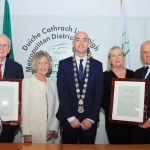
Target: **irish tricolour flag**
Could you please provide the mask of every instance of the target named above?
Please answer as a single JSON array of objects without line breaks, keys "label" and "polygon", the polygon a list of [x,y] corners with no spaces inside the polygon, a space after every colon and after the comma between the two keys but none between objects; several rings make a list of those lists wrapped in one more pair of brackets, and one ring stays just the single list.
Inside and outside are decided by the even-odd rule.
[{"label": "irish tricolour flag", "polygon": [[10,37],[11,43],[11,47],[10,51],[9,56],[10,59],[14,60],[13,47],[12,42],[11,27],[10,13],[8,0],[5,0],[4,12],[3,25],[3,34],[5,34],[9,39]]}]

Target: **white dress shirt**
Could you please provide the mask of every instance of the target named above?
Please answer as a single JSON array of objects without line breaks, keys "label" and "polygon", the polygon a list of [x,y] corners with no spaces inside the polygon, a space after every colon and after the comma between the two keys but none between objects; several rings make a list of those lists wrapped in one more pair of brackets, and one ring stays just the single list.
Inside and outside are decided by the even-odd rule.
[{"label": "white dress shirt", "polygon": [[148,66],[149,68],[147,71],[146,76],[145,74],[145,79],[146,79],[150,72],[150,65],[149,65],[145,65],[146,68]]},{"label": "white dress shirt", "polygon": [[[79,72],[80,59],[82,58],[79,58],[79,57],[75,55],[76,62],[77,64],[78,70]],[[87,61],[87,57],[86,55],[83,59],[82,57],[83,61],[82,62],[83,68],[85,71],[86,59]]]},{"label": "white dress shirt", "polygon": [[1,68],[2,72],[2,78],[3,78],[5,67],[5,65],[6,59],[0,64],[2,64]]}]

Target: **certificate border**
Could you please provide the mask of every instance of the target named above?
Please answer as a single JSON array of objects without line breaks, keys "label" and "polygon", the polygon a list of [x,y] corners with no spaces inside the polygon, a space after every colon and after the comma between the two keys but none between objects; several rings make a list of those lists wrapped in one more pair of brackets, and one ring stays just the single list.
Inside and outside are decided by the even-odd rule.
[{"label": "certificate border", "polygon": [[18,96],[18,120],[16,121],[11,120],[9,121],[2,121],[3,124],[7,124],[11,122],[13,122],[17,124],[20,124],[22,119],[21,114],[22,99],[22,79],[11,79],[7,78],[9,79],[4,78],[2,79],[0,79],[0,83],[2,81],[14,82],[18,82],[19,83]]},{"label": "certificate border", "polygon": [[[109,120],[109,122],[113,123],[128,124],[134,125],[138,125],[142,123],[146,122],[147,118],[147,113],[148,97],[148,81],[147,79],[143,79],[129,78],[113,78],[112,81],[111,88],[111,92],[110,105]],[[133,122],[129,121],[115,120],[112,119],[113,104],[114,98],[114,93],[115,85],[115,81],[120,81],[131,82],[129,81],[134,82],[145,82],[145,91],[144,106],[144,110],[143,108],[144,112],[143,117],[143,122]]]}]

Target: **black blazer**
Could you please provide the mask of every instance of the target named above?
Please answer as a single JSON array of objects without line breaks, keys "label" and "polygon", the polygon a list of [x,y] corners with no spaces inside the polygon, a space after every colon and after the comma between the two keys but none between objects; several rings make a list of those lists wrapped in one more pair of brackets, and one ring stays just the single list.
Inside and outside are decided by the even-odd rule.
[{"label": "black blazer", "polygon": [[[24,78],[22,66],[18,63],[8,58],[6,58],[5,65],[5,69],[4,71],[3,78],[18,79],[22,79]],[[0,142],[13,142],[13,138],[14,134],[15,131],[18,126],[4,125],[3,123],[3,132],[0,138]]]},{"label": "black blazer", "polygon": [[[149,82],[148,87],[148,107],[147,114],[147,118],[150,118],[150,78],[150,74],[149,74],[146,79],[148,79],[149,80],[148,84]],[[136,78],[143,78],[142,75],[144,71],[144,67],[141,68],[136,70],[134,76]]]},{"label": "black blazer", "polygon": [[3,78],[19,79],[23,79],[24,77],[22,65],[21,65],[18,63],[8,58],[6,58],[5,66],[4,75],[3,73]]},{"label": "black blazer", "polygon": [[[102,107],[105,111],[105,115],[107,123],[109,120],[109,116],[110,102],[111,88],[112,78],[118,78],[116,75],[113,71],[107,72],[109,71],[106,71],[103,73],[104,77],[104,91],[103,96]],[[130,70],[126,69],[126,73],[125,78],[133,78],[134,76],[134,72]]]}]

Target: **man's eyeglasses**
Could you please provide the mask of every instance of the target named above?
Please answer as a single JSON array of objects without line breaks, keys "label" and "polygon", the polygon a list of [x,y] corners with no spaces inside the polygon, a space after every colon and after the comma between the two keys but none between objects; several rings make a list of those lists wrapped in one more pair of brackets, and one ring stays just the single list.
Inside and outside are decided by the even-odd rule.
[{"label": "man's eyeglasses", "polygon": [[0,44],[0,48],[6,49],[10,46],[5,44]]}]

